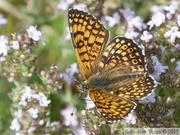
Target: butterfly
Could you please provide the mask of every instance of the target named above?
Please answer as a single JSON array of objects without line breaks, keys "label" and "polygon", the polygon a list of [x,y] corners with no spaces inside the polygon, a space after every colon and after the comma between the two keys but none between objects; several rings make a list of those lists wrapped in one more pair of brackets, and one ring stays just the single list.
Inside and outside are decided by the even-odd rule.
[{"label": "butterfly", "polygon": [[147,73],[146,63],[143,46],[138,45],[132,40],[125,37],[118,36],[114,38],[108,42],[109,36],[109,32],[103,25],[100,21],[90,14],[84,11],[76,9],[70,9],[68,13],[69,28],[79,68],[85,80],[81,85],[81,92],[87,92],[101,114],[104,117],[109,121],[115,121],[120,120],[129,114],[133,110],[135,109],[136,103],[132,100],[139,100],[148,95],[156,87],[156,83],[154,79]]}]

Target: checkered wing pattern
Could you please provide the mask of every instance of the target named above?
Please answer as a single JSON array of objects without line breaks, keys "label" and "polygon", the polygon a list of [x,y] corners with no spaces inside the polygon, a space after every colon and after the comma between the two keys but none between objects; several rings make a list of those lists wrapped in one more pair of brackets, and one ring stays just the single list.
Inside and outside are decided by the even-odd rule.
[{"label": "checkered wing pattern", "polygon": [[110,41],[110,42],[107,46],[103,52],[102,56],[98,62],[99,64],[99,69],[101,72],[105,72],[109,71],[111,72],[115,71],[117,73],[118,70],[121,76],[125,74],[125,75],[136,74],[140,74],[145,72],[146,70],[145,65],[145,60],[143,52],[141,46],[140,46],[133,42],[133,40],[123,37],[117,37]]},{"label": "checkered wing pattern", "polygon": [[79,66],[84,77],[86,80],[94,71],[94,64],[97,59],[104,49],[105,46],[109,37],[109,33],[107,29],[94,17],[86,12],[80,11],[76,9],[72,9],[70,10],[69,11],[68,17],[69,23],[69,27],[76,55]]},{"label": "checkered wing pattern", "polygon": [[68,14],[69,22],[69,27],[74,48],[78,63],[83,76],[86,80],[81,87],[83,92],[88,92],[90,97],[95,104],[99,111],[107,120],[112,121],[120,120],[126,116],[135,108],[136,104],[131,100],[138,100],[148,95],[156,86],[156,82],[152,77],[147,74],[146,63],[144,53],[144,48],[136,44],[133,40],[123,37],[116,37],[107,44],[109,33],[107,29],[93,16],[86,12],[75,9],[71,9]]},{"label": "checkered wing pattern", "polygon": [[134,102],[130,101],[127,99],[117,96],[113,94],[108,93],[101,91],[90,90],[89,93],[89,94],[91,98],[94,102],[97,107],[99,111],[107,120],[112,121],[120,119],[123,117],[124,117],[137,105]]}]

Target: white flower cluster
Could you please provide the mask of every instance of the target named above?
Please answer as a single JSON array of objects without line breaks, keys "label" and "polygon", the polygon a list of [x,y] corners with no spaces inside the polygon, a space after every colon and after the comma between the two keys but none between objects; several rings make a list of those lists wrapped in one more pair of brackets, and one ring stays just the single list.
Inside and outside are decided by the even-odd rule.
[{"label": "white flower cluster", "polygon": [[50,104],[50,100],[47,100],[47,98],[44,94],[40,92],[41,93],[36,94],[34,90],[33,90],[28,86],[27,85],[23,91],[24,92],[21,97],[20,102],[19,104],[25,106],[27,105],[27,103],[33,100],[35,100],[39,101],[39,105],[42,107],[46,107]]},{"label": "white flower cluster", "polygon": [[[47,107],[50,103],[51,101],[47,99],[47,98],[44,94],[40,92],[41,93],[36,94],[34,90],[33,90],[28,86],[27,86],[22,90],[23,94],[21,96],[19,104],[25,107],[27,107],[30,109],[28,109],[25,111],[20,109],[16,112],[14,113],[15,117],[13,121],[11,123],[10,129],[15,131],[19,131],[21,127],[22,123],[21,122],[23,121],[23,117],[29,115],[32,120],[38,118],[39,108],[42,108],[44,110],[42,107]],[[39,103],[39,106],[36,104],[36,107],[30,107],[30,108],[28,107],[28,103],[31,103],[33,105],[34,101],[36,103]],[[30,126],[29,130],[28,128],[28,133],[29,133],[33,132],[36,128],[34,126]],[[28,125],[28,122],[27,123]]]},{"label": "white flower cluster", "polygon": [[8,44],[8,38],[6,36],[2,35],[0,37],[0,55],[3,54],[1,55],[5,56],[9,53],[8,52],[10,49],[17,50],[19,49],[19,42],[17,41],[12,41],[12,45],[10,47]]},{"label": "white flower cluster", "polygon": [[133,11],[128,8],[129,9],[120,9],[119,12],[116,12],[111,15],[113,16],[104,16],[104,20],[107,21],[109,27],[112,27],[116,25],[120,24],[121,19],[120,14],[121,13],[126,21],[128,25],[125,35],[126,37],[131,38],[135,38],[140,34],[134,30],[137,29],[140,31],[141,31],[147,28],[147,25],[144,23],[142,18],[138,16],[134,16],[134,11]]},{"label": "white flower cluster", "polygon": [[35,41],[41,41],[44,46],[45,44],[45,40],[43,39],[42,34],[40,31],[36,30],[36,27],[32,26],[30,26],[29,29],[26,30],[28,34],[29,38],[31,38]]},{"label": "white flower cluster", "polygon": [[[173,15],[175,14],[178,8],[178,3],[174,3],[169,6],[152,7],[152,12],[154,13],[152,17],[151,16],[151,20],[146,24],[149,25],[149,30],[151,30],[154,26],[158,27],[162,25],[163,24],[165,24],[167,20],[171,20]],[[170,30],[169,30],[164,33],[164,37],[167,38],[169,38],[171,43],[175,43],[176,38],[180,38],[180,15],[175,15],[176,19],[174,19],[176,23],[170,27]],[[141,40],[145,41],[146,42],[150,42],[150,38],[151,39],[154,37],[149,33],[151,32],[144,31],[142,37],[141,35]],[[165,13],[166,12],[168,13]],[[176,24],[178,25],[175,25]]]},{"label": "white flower cluster", "polygon": [[[8,45],[8,38],[6,36],[2,35],[0,35],[0,55],[2,54],[3,56],[7,56],[9,50],[11,49],[15,50],[19,50],[19,46],[20,46],[18,41],[12,41],[12,45]],[[29,37],[30,38],[31,38],[35,41],[40,41],[44,44],[42,45],[45,45],[45,42],[42,36],[42,34],[39,30],[38,32],[34,26],[30,26],[29,29],[26,30]],[[2,61],[1,59],[0,62]],[[2,60],[2,57],[1,58]]]}]

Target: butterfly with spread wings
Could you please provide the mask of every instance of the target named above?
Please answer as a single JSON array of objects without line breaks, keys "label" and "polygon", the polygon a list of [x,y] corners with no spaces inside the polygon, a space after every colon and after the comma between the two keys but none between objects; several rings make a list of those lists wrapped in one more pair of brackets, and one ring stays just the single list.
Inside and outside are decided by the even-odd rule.
[{"label": "butterfly with spread wings", "polygon": [[86,81],[81,84],[82,92],[87,92],[92,100],[95,104],[102,116],[104,116],[107,120],[112,121],[120,120],[126,116],[136,107],[136,103],[131,100],[139,100],[144,97],[151,93],[156,86],[156,82],[151,76],[147,74],[146,63],[144,53],[144,48],[141,46],[136,44],[133,40],[123,37],[118,36],[112,39],[108,44],[109,32],[95,17],[88,13],[77,9],[70,9],[68,15],[69,27],[74,48],[80,70],[85,80]]}]

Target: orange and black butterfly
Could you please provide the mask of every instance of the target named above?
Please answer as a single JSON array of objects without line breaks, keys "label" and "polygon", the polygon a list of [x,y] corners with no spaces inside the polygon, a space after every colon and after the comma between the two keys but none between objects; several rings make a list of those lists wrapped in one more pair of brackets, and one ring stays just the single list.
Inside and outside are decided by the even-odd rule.
[{"label": "orange and black butterfly", "polygon": [[146,64],[143,47],[138,45],[130,39],[123,37],[118,36],[108,42],[109,35],[109,31],[93,16],[86,12],[75,9],[70,9],[68,15],[69,27],[74,48],[80,70],[85,80],[86,81],[81,84],[82,92],[87,92],[92,100],[95,104],[99,111],[107,120],[112,121],[120,120],[126,116],[136,107],[136,103],[131,100],[139,100],[144,97],[151,93],[156,86],[156,82],[152,77],[147,74]]}]

